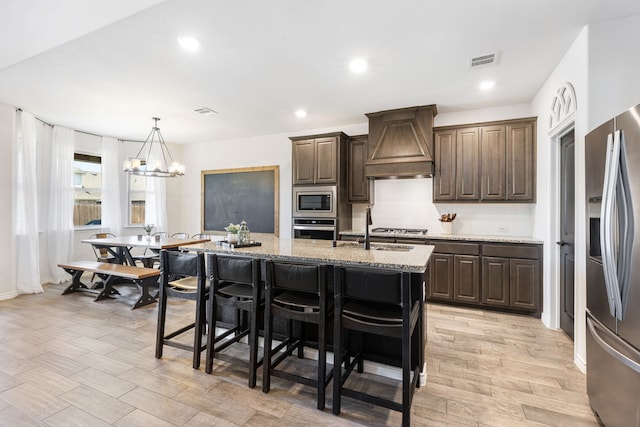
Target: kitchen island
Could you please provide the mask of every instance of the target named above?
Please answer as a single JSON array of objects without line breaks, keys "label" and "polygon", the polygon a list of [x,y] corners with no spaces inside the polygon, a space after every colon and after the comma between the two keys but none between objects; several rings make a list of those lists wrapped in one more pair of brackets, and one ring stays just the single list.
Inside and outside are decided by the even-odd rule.
[{"label": "kitchen island", "polygon": [[[218,242],[211,242],[185,247],[184,250],[210,252],[253,257],[263,260],[274,260],[326,264],[329,270],[330,285],[332,289],[333,267],[337,265],[391,269],[411,273],[411,290],[413,299],[424,302],[426,296],[425,279],[427,268],[434,247],[430,245],[405,245],[373,243],[370,250],[364,250],[363,245],[355,242],[346,242],[338,241],[334,248],[332,241],[320,240],[278,238],[268,234],[252,234],[252,238],[259,242],[260,246],[238,248]],[[400,355],[400,346],[398,342],[382,337],[372,336],[365,338],[363,345],[367,360],[399,367]],[[421,342],[414,346],[416,352],[411,359],[422,366],[421,384],[425,382],[426,368],[424,361],[424,350],[426,343],[426,316],[423,316],[424,322],[419,326],[421,330],[419,335]]]}]

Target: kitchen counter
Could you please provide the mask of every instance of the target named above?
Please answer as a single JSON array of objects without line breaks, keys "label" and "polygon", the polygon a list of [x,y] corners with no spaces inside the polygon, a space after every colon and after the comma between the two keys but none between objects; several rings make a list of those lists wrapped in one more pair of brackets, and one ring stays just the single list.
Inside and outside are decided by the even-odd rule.
[{"label": "kitchen counter", "polygon": [[336,247],[332,247],[332,241],[320,240],[278,238],[268,234],[252,235],[252,239],[260,242],[262,246],[257,246],[242,248],[230,248],[217,242],[209,242],[184,248],[190,250],[201,250],[219,253],[230,253],[264,258],[294,261],[323,263],[333,265],[337,264],[381,268],[390,268],[415,273],[424,273],[434,248],[430,245],[421,245],[373,243],[370,250],[364,250],[362,245],[354,242],[338,241]]},{"label": "kitchen counter", "polygon": [[[526,236],[491,235],[446,234],[432,233],[422,234],[379,232],[370,232],[371,237],[379,237],[423,240],[436,239],[442,240],[461,241],[493,242],[510,243],[539,244],[544,243],[541,240]],[[340,236],[364,237],[364,230],[347,230],[339,232]]]}]

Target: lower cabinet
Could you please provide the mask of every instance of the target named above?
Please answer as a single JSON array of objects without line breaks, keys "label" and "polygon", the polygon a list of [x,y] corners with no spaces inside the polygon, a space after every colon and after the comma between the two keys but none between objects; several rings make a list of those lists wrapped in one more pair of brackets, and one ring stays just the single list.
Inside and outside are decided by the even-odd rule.
[{"label": "lower cabinet", "polygon": [[539,316],[541,303],[542,245],[489,243],[467,244],[431,241],[435,248],[429,264],[429,272],[428,299],[434,301],[448,301],[465,303],[487,308],[495,307],[532,312]]},{"label": "lower cabinet", "polygon": [[474,303],[480,303],[480,269],[479,244],[460,243],[445,241],[431,242],[435,248],[429,263],[429,277],[428,298],[451,301]]}]

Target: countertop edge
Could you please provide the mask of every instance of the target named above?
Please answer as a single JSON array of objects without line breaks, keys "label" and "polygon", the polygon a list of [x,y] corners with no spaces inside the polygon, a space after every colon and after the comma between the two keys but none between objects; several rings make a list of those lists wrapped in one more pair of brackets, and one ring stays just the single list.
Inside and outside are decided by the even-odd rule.
[{"label": "countertop edge", "polygon": [[[433,239],[438,240],[465,241],[491,242],[504,243],[533,244],[543,244],[544,242],[538,239],[532,237],[526,236],[487,235],[452,234],[427,233],[426,235],[419,236],[400,233],[387,233],[372,232],[369,234],[374,237],[400,238],[404,239],[427,240]],[[338,232],[340,236],[354,236],[363,237],[365,231],[357,230],[346,230]]]}]

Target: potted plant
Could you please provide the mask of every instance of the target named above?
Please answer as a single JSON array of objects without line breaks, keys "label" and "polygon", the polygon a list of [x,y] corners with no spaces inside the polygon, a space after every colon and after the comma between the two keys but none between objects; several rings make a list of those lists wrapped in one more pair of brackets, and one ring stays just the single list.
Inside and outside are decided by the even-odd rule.
[{"label": "potted plant", "polygon": [[240,229],[240,225],[238,224],[229,223],[229,224],[226,228],[225,226],[225,231],[227,231],[227,242],[232,243],[237,243],[238,239],[238,233]]}]

